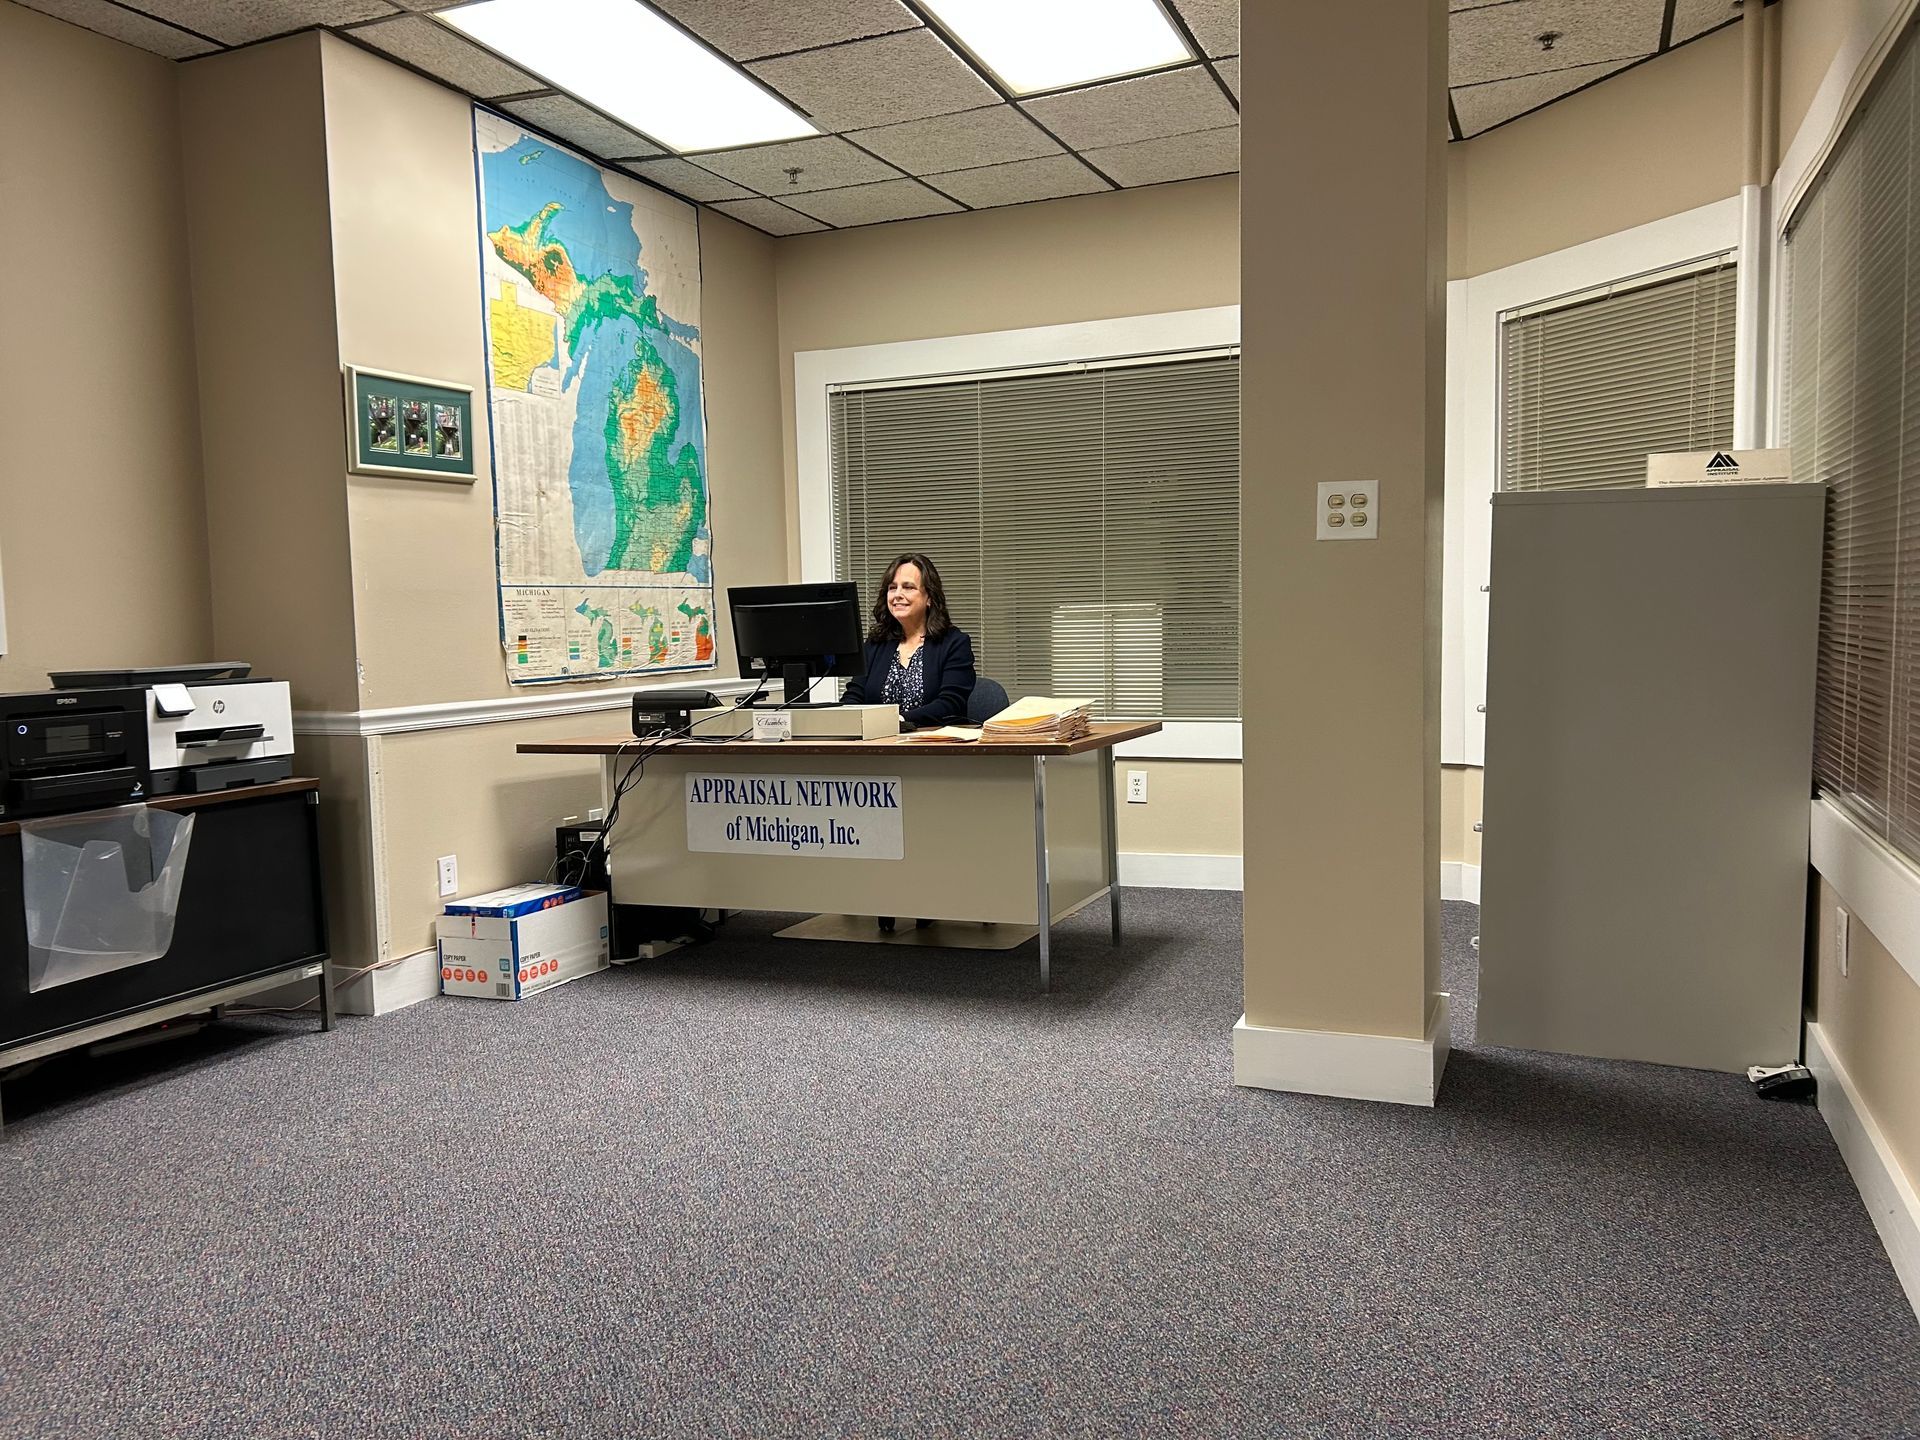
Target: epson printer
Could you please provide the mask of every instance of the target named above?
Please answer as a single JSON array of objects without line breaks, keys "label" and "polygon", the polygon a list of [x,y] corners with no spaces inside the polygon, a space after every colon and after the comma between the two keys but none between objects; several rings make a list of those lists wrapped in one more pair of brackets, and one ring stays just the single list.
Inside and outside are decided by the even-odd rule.
[{"label": "epson printer", "polygon": [[147,763],[151,773],[150,794],[203,793],[288,778],[292,772],[293,741],[290,690],[287,682],[252,676],[246,662],[218,662],[195,665],[52,673],[49,681],[61,691],[144,691]]}]

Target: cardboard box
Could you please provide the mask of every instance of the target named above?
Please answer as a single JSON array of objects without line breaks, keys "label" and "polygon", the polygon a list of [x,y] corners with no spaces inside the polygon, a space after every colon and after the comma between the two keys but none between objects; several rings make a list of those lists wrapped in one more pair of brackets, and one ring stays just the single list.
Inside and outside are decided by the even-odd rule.
[{"label": "cardboard box", "polygon": [[585,892],[577,898],[516,915],[446,914],[437,919],[437,935],[442,994],[516,1001],[580,976],[606,969],[609,964],[609,923],[605,892]]}]

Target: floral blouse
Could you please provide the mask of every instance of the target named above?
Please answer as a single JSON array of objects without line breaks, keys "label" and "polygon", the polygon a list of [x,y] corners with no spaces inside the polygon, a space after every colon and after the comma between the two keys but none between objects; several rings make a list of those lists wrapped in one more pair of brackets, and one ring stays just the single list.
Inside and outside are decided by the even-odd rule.
[{"label": "floral blouse", "polygon": [[924,674],[923,657],[925,649],[924,644],[915,650],[910,660],[902,665],[896,647],[884,684],[882,700],[897,705],[903,717],[924,703]]}]

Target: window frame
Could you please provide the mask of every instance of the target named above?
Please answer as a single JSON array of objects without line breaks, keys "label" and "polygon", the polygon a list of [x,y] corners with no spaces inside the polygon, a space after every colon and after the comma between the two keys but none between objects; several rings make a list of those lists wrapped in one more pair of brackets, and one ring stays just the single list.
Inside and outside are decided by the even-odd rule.
[{"label": "window frame", "polygon": [[[1499,471],[1501,325],[1503,316],[1645,274],[1712,259],[1741,247],[1742,200],[1734,197],[1449,284],[1447,304],[1447,424],[1443,612],[1441,762],[1445,765],[1483,766],[1487,623],[1492,499]],[[1735,432],[1740,434],[1744,418],[1743,395],[1736,381]],[[1750,343],[1736,319],[1735,350]]]},{"label": "window frame", "polygon": [[[1135,357],[1237,348],[1240,341],[1240,306],[1234,305],[1094,321],[794,353],[797,524],[801,581],[835,580],[828,393],[835,386],[918,381],[986,372],[1110,363]],[[1242,752],[1239,720],[1173,721],[1156,734],[1118,747],[1121,754],[1141,758],[1240,760]]]}]

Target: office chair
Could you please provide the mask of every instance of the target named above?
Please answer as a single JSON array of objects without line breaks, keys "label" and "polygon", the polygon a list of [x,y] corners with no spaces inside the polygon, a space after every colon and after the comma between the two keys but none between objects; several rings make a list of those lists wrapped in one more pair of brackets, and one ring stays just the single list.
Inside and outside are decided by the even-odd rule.
[{"label": "office chair", "polygon": [[1009,699],[1008,693],[1000,683],[990,678],[982,676],[977,678],[968,700],[966,722],[971,725],[979,725],[1008,706]]}]

